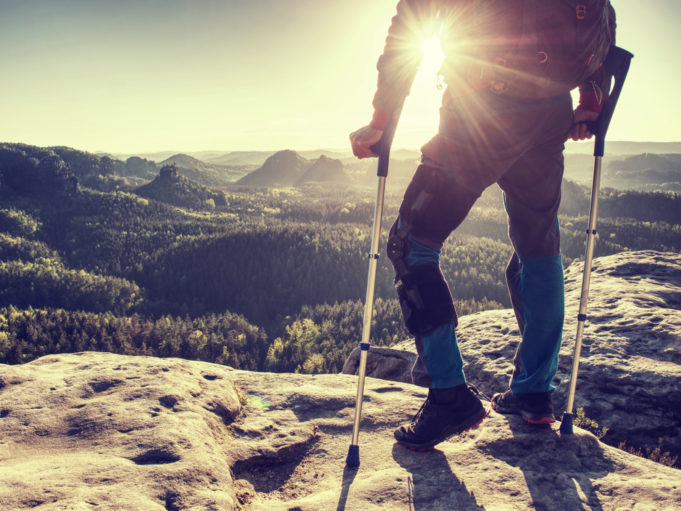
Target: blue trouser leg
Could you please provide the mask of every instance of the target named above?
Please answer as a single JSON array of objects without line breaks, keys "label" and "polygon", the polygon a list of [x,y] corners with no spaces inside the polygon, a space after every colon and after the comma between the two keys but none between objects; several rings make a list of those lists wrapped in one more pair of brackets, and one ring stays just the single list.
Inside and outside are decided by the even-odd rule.
[{"label": "blue trouser leg", "polygon": [[514,360],[515,368],[510,385],[512,392],[517,395],[529,393],[553,391],[552,381],[558,367],[558,355],[561,344],[564,316],[564,289],[563,268],[560,254],[552,256],[531,258],[514,255],[507,271],[507,275],[513,304],[521,331],[522,339]]},{"label": "blue trouser leg", "polygon": [[[418,362],[415,368],[414,383],[425,383],[431,388],[449,388],[466,382],[463,370],[463,363],[456,336],[454,324],[444,324],[428,334],[418,336],[416,340],[417,348],[427,371],[427,375],[418,375]],[[439,264],[440,250],[423,245],[408,236],[409,250],[406,260],[407,267],[413,267],[426,264]]]}]

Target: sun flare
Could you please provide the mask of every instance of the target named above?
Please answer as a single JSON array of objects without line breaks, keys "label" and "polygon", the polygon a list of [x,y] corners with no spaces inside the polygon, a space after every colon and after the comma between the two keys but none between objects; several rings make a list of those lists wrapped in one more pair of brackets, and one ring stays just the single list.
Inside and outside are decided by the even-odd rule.
[{"label": "sun flare", "polygon": [[423,41],[421,48],[423,54],[420,67],[412,85],[410,94],[407,98],[401,118],[401,125],[397,135],[397,144],[413,148],[418,148],[430,138],[437,130],[439,119],[439,109],[441,101],[441,91],[439,73],[444,57],[438,36],[433,36]]},{"label": "sun flare", "polygon": [[421,45],[421,50],[423,54],[420,70],[423,72],[430,74],[437,73],[441,66],[444,58],[439,38],[435,35],[423,41]]}]

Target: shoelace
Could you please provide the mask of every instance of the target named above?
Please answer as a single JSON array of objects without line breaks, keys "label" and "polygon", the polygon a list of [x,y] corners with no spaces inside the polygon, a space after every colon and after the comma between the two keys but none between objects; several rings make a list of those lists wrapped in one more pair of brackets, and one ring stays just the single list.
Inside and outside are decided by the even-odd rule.
[{"label": "shoelace", "polygon": [[481,398],[489,402],[491,402],[491,398],[471,384],[467,383],[467,388],[473,392],[478,398]]},{"label": "shoelace", "polygon": [[427,398],[413,417],[411,421],[412,426],[417,423],[421,415],[425,413],[426,408],[430,401],[430,398]]}]

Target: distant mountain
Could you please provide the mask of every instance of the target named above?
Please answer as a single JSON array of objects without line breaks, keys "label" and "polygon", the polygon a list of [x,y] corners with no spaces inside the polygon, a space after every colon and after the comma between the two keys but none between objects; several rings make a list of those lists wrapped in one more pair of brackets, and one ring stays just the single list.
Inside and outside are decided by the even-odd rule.
[{"label": "distant mountain", "polygon": [[156,162],[160,162],[177,153],[177,151],[166,150],[168,151],[164,151],[145,153],[119,153],[111,154],[110,157],[118,159],[125,160],[131,157],[137,157],[149,160]]},{"label": "distant mountain", "polygon": [[342,159],[347,157],[349,153],[348,151],[336,151],[332,150],[318,149],[319,150],[314,150],[298,151],[301,156],[310,160],[317,159],[322,156],[324,156],[335,159]]},{"label": "distant mountain", "polygon": [[[201,151],[188,153],[188,154],[207,163],[232,167],[245,166],[254,166],[254,168],[262,166],[267,158],[275,154],[275,151],[232,151],[228,152],[222,151]],[[337,151],[321,149],[317,150],[297,151],[298,154],[304,158],[310,160],[316,159],[323,155],[331,158],[335,158],[339,159],[347,157],[350,153],[347,151]]]},{"label": "distant mountain", "polygon": [[[12,144],[0,143],[0,197],[5,198],[24,196],[44,197],[52,199],[70,194],[77,191],[79,178],[88,177],[92,174],[101,172],[97,166],[83,176],[83,168],[78,164],[76,169],[80,175],[76,175],[70,164],[54,149],[67,149],[65,148],[44,148],[23,144]],[[99,165],[99,158],[89,153],[81,153],[82,158],[77,158],[73,153],[72,149],[60,151],[72,161],[81,160],[89,160],[95,165]],[[106,162],[111,162],[110,157]]]},{"label": "distant mountain", "polygon": [[[605,156],[612,155],[631,155],[645,153],[667,154],[674,153],[681,153],[681,142],[640,142],[618,141],[610,141],[606,140],[605,151]],[[593,154],[594,142],[592,138],[591,140],[579,142],[568,142],[566,145],[566,154]]]},{"label": "distant mountain", "polygon": [[151,199],[181,207],[196,209],[212,209],[216,206],[226,206],[225,193],[212,190],[179,174],[178,166],[172,164],[162,167],[157,178],[151,182],[136,189],[134,193],[142,197]]},{"label": "distant mountain", "polygon": [[268,158],[261,167],[240,179],[237,184],[249,186],[266,187],[283,187],[296,186],[313,182],[351,183],[351,179],[345,171],[341,161],[322,155],[314,160],[308,160],[293,150],[284,150],[276,153]]},{"label": "distant mountain", "polygon": [[[592,154],[580,154],[568,153],[564,155],[564,176],[569,179],[583,185],[587,185],[590,184],[593,178],[594,158]],[[604,165],[607,165],[607,160],[606,158]]]},{"label": "distant mountain", "polygon": [[118,165],[115,170],[120,176],[129,177],[136,177],[147,180],[152,179],[158,174],[158,165],[153,161],[136,156],[131,156],[126,160],[124,164]]},{"label": "distant mountain", "polygon": [[174,162],[178,167],[182,167],[198,169],[207,169],[211,168],[202,161],[198,159],[183,153],[179,153],[169,157],[161,162],[159,163],[163,166],[170,165]]},{"label": "distant mountain", "polygon": [[603,175],[603,182],[605,186],[621,189],[630,189],[644,191],[673,191],[677,192],[681,190],[681,154],[655,154],[646,153],[608,162]]},{"label": "distant mountain", "polygon": [[195,182],[211,187],[222,186],[233,183],[237,179],[244,175],[249,170],[241,169],[235,169],[215,164],[210,164],[186,154],[180,153],[171,156],[160,163],[163,166],[172,164],[176,165],[180,174]]},{"label": "distant mountain", "polygon": [[343,165],[340,160],[334,159],[321,155],[317,160],[313,161],[311,165],[300,178],[296,184],[301,184],[311,182],[324,182],[349,183],[350,179],[348,175],[343,169]]},{"label": "distant mountain", "polygon": [[243,185],[265,187],[284,187],[296,185],[301,178],[310,166],[310,162],[294,151],[290,150],[284,150],[276,153],[268,158],[261,167],[240,179],[237,183]]},{"label": "distant mountain", "polygon": [[233,151],[229,152],[219,151],[202,151],[200,152],[192,152],[191,155],[207,163],[230,167],[235,167],[252,166],[257,167],[262,165],[268,157],[275,153],[272,151]]}]

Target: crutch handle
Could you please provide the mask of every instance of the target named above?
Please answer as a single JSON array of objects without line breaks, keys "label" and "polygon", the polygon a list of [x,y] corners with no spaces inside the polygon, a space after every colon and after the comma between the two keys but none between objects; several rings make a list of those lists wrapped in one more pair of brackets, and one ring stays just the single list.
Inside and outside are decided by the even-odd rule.
[{"label": "crutch handle", "polygon": [[605,137],[627,74],[633,54],[619,47],[612,45],[603,64],[607,72],[613,75],[615,83],[610,95],[605,104],[603,110],[596,121],[586,122],[587,126],[590,132],[594,134],[596,138],[594,149],[594,156],[604,156]]},{"label": "crutch handle", "polygon": [[388,173],[390,151],[396,128],[402,109],[402,104],[400,104],[391,114],[388,122],[385,127],[381,138],[377,143],[369,148],[378,156],[377,177],[387,177]]}]

